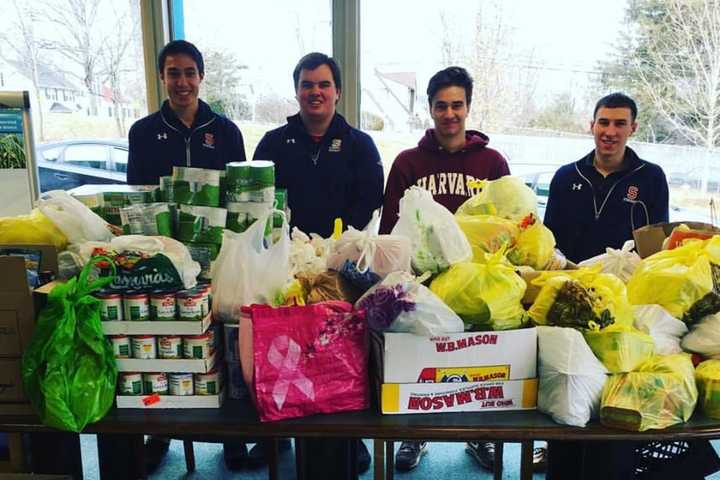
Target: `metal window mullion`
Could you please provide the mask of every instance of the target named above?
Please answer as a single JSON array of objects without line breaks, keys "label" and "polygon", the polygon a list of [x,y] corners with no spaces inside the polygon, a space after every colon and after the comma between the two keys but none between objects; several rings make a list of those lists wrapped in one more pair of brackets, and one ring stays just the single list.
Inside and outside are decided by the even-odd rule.
[{"label": "metal window mullion", "polygon": [[167,1],[141,0],[140,4],[146,86],[147,104],[148,112],[153,112],[159,110],[160,106],[166,95],[157,68],[157,61],[158,55],[163,46],[169,41],[171,29],[170,24],[170,9]]},{"label": "metal window mullion", "polygon": [[352,126],[359,127],[360,121],[360,0],[332,0],[332,16],[333,56],[340,65],[342,80],[342,86],[341,97],[337,107],[338,110]]}]

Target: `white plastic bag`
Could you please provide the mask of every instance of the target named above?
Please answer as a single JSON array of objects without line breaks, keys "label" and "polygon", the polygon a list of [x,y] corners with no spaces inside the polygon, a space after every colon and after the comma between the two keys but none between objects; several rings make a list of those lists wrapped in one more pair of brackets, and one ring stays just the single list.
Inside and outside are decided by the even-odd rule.
[{"label": "white plastic bag", "polygon": [[265,225],[274,212],[270,210],[250,226],[245,232],[237,233],[225,229],[221,250],[213,266],[212,274],[213,316],[220,321],[238,323],[240,316],[240,310],[242,306],[253,304],[272,304],[281,297],[289,275],[289,252],[290,248],[289,227],[284,212],[275,210],[283,216],[283,222],[280,238],[272,245],[266,246],[264,236]]},{"label": "white plastic bag", "polygon": [[355,304],[357,309],[365,309],[367,320],[370,326],[379,331],[402,332],[425,336],[432,336],[450,333],[459,333],[464,331],[464,324],[460,317],[456,314],[429,289],[407,272],[391,272],[385,279],[374,286],[363,295]]},{"label": "white plastic bag", "polygon": [[588,267],[599,263],[603,264],[602,273],[607,273],[614,274],[626,284],[642,260],[638,254],[634,251],[635,245],[633,240],[629,240],[625,242],[620,250],[614,249],[607,246],[606,253],[584,260],[577,265],[580,267]]},{"label": "white plastic bag", "polygon": [[681,339],[688,331],[686,324],[672,316],[669,312],[659,305],[637,305],[632,307],[635,317],[634,326],[639,330],[650,335],[653,339],[655,346],[655,353],[661,355],[668,355],[683,352],[680,343]]},{"label": "white plastic bag", "polygon": [[53,190],[43,194],[37,202],[38,209],[59,228],[68,239],[69,243],[80,243],[90,241],[100,241],[109,242],[113,236],[106,222],[81,202],[62,190]]},{"label": "white plastic bag", "polygon": [[290,265],[290,274],[293,278],[299,274],[310,276],[319,275],[327,270],[327,258],[330,252],[333,242],[332,238],[325,239],[314,233],[309,236],[296,227],[293,227],[291,234],[291,239],[289,255]]},{"label": "white plastic bag", "polygon": [[445,207],[434,200],[430,192],[417,186],[412,186],[405,191],[403,196],[399,202],[399,218],[391,234],[404,236],[410,238],[412,249],[412,265],[415,271],[420,274],[428,271],[434,274],[443,271],[453,264],[465,261],[470,261],[472,257],[472,249],[465,235],[457,223],[453,214]]},{"label": "white plastic bag", "polygon": [[354,262],[358,271],[365,273],[368,269],[382,278],[394,271],[410,271],[411,265],[411,243],[408,237],[397,235],[378,235],[380,219],[377,210],[368,224],[362,232],[349,227],[334,244],[331,252],[328,258],[327,265],[329,269],[341,270],[346,260]]},{"label": "white plastic bag", "polygon": [[580,332],[571,328],[539,326],[538,331],[539,386],[538,397],[538,409],[543,412],[552,416],[553,420],[561,424],[584,427],[589,420],[598,414],[602,392],[607,376],[607,369],[595,356]]},{"label": "white plastic bag", "polygon": [[701,319],[681,341],[681,345],[684,350],[701,354],[702,356],[713,357],[720,356],[720,313],[712,315],[709,315]]}]

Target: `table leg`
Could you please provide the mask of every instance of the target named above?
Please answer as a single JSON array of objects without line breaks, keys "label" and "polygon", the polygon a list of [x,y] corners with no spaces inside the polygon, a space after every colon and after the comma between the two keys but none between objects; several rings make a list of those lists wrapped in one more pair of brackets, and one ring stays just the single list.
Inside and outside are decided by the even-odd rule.
[{"label": "table leg", "polygon": [[279,457],[279,449],[278,445],[279,439],[277,438],[272,438],[269,442],[270,449],[269,453],[268,464],[268,476],[269,480],[279,480],[279,467],[278,463]]},{"label": "table leg", "polygon": [[394,476],[394,441],[388,439],[385,443],[385,450],[386,448],[385,457],[385,480],[393,480]]},{"label": "table leg", "polygon": [[532,480],[533,474],[533,449],[534,441],[525,441],[521,443],[521,465],[520,476],[521,480]]},{"label": "table leg", "polygon": [[305,472],[304,463],[304,442],[302,438],[296,437],[294,440],[295,453],[296,473],[296,480],[306,480],[304,473]]},{"label": "table leg", "polygon": [[97,441],[98,457],[100,476],[101,480],[146,478],[144,454],[144,437],[141,433],[136,435],[126,434],[97,434]]},{"label": "table leg", "polygon": [[384,480],[385,456],[385,441],[378,439],[373,439],[373,453],[374,475],[374,480]]},{"label": "table leg", "polygon": [[8,437],[9,457],[9,461],[13,472],[25,472],[24,450],[22,442],[22,434],[18,433],[10,433],[6,436]]},{"label": "table leg", "polygon": [[494,480],[502,480],[503,465],[504,455],[504,442],[494,442],[495,451],[494,474]]}]

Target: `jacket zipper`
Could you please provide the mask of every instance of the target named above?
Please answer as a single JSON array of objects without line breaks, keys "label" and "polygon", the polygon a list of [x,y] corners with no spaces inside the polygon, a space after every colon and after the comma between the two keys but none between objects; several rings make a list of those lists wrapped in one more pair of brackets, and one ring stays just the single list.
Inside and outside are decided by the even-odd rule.
[{"label": "jacket zipper", "polygon": [[616,181],[609,190],[604,199],[599,209],[598,210],[594,186],[590,181],[580,170],[576,162],[575,168],[580,177],[584,179],[590,186],[591,190],[593,194],[593,202],[595,217],[596,222],[602,213],[607,202],[615,187],[622,181],[633,175],[645,166],[645,164],[640,165],[633,170]]},{"label": "jacket zipper", "polygon": [[[192,130],[187,138],[183,137],[185,141],[186,164],[187,168],[191,166],[191,158],[190,141],[193,134],[200,129],[205,127],[209,125],[215,121],[215,118],[213,118],[205,123],[196,127],[196,128]],[[162,120],[168,127],[182,135],[182,132],[173,126],[165,119],[164,115],[160,111]]]}]

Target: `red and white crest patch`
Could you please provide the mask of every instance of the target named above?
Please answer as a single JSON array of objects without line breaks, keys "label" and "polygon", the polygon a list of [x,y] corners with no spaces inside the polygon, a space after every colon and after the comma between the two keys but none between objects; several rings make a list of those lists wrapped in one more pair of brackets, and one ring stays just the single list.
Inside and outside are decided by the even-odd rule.
[{"label": "red and white crest patch", "polygon": [[632,185],[628,187],[627,198],[630,200],[636,200],[638,196],[639,192],[639,191],[638,187]]}]

